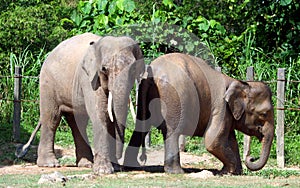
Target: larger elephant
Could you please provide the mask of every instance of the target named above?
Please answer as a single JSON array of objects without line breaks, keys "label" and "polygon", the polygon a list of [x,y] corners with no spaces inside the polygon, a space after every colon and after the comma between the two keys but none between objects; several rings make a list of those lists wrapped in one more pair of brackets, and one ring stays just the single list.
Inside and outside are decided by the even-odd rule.
[{"label": "larger elephant", "polygon": [[163,132],[165,151],[164,168],[167,173],[183,173],[180,163],[178,141],[179,135],[203,136],[206,149],[216,157],[223,163],[222,174],[242,174],[242,166],[235,131],[236,129],[248,135],[257,137],[262,143],[262,147],[260,157],[258,161],[254,161],[252,157],[248,156],[245,162],[247,167],[251,170],[259,170],[265,165],[268,159],[274,134],[274,121],[273,106],[271,100],[271,91],[269,87],[261,82],[245,82],[234,79],[223,74],[215,70],[199,58],[178,53],[174,53],[161,56],[152,62],[144,76],[139,88],[138,99],[137,121],[136,126],[125,155],[125,166],[138,165],[137,159],[138,149],[141,145],[147,132],[150,130],[151,125],[157,126]]},{"label": "larger elephant", "polygon": [[[117,159],[121,156],[124,139],[124,134],[128,108],[128,101],[131,89],[135,81],[144,70],[144,65],[142,53],[137,43],[132,39],[128,37],[116,37],[108,36],[102,37],[89,33],[79,35],[75,36],[60,43],[49,55],[43,65],[40,74],[40,115],[39,124],[41,127],[41,135],[38,150],[37,166],[55,167],[60,165],[54,154],[54,139],[56,130],[63,115],[72,131],[76,148],[76,162],[78,166],[91,166],[93,162],[93,170],[95,174],[110,173],[114,172],[113,164],[117,163]],[[89,118],[92,124],[94,137],[94,156],[87,137],[86,129]]]}]

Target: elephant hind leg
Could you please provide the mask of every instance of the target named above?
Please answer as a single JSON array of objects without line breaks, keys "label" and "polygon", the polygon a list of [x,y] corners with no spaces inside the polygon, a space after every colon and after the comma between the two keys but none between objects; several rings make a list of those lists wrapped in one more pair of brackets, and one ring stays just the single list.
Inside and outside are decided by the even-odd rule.
[{"label": "elephant hind leg", "polygon": [[179,138],[179,134],[174,131],[168,131],[167,128],[168,126],[165,125],[165,121],[161,126],[164,137],[165,143],[165,154],[164,169],[166,173],[175,174],[185,173],[181,167],[180,162],[179,143],[178,144]]},{"label": "elephant hind leg", "polygon": [[[40,113],[43,114],[40,119],[41,125],[41,131],[40,142],[38,148],[38,152],[37,165],[41,167],[60,167],[59,162],[56,158],[54,151],[54,145],[55,133],[60,121],[61,117],[60,115],[58,116],[48,113],[46,116],[45,113]],[[53,117],[52,119],[49,117]]]},{"label": "elephant hind leg", "polygon": [[93,160],[93,154],[88,139],[86,130],[88,122],[88,116],[81,115],[77,115],[75,116],[72,114],[64,114],[69,125],[72,131],[73,139],[74,137],[76,156],[76,165],[80,167],[85,167],[92,168]]}]

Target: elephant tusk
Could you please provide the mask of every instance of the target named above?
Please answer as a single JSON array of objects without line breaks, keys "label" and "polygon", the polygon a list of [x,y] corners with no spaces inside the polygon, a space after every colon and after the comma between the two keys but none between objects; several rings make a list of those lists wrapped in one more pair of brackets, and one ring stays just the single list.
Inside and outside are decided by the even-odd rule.
[{"label": "elephant tusk", "polygon": [[130,95],[129,97],[129,104],[131,113],[133,120],[134,123],[136,123],[136,116],[133,103],[132,102]]},{"label": "elephant tusk", "polygon": [[112,111],[112,94],[113,93],[109,92],[108,99],[108,114],[111,121],[112,122],[114,122]]}]

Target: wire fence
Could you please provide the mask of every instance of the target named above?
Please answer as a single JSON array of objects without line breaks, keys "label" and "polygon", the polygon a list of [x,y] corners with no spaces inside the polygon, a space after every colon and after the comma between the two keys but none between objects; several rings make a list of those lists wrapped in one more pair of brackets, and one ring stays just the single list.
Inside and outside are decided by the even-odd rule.
[{"label": "wire fence", "polygon": [[[17,78],[24,79],[22,78],[29,79],[39,79],[39,76],[5,76],[0,75],[0,79],[6,78],[7,79],[13,79]],[[276,107],[277,110],[283,110],[296,111],[300,111],[300,106],[298,107],[288,107],[282,108]],[[16,101],[19,102],[39,102],[39,99],[21,99],[20,101]],[[273,84],[278,82],[279,81],[287,81],[285,80],[272,80],[270,81],[263,81],[264,83],[269,84]],[[15,101],[17,100],[6,98],[1,98],[0,96],[0,101],[16,102]],[[300,83],[300,81],[296,80],[290,80],[287,82],[292,83]],[[288,99],[283,101],[284,104],[289,103]],[[292,103],[289,105],[293,106],[297,106],[299,105],[293,104]]]},{"label": "wire fence", "polygon": [[[293,104],[292,102],[285,99],[285,88],[287,81],[290,85],[290,83],[299,84],[300,82],[299,80],[286,80],[285,73],[284,69],[278,69],[277,79],[272,80],[268,81],[264,81],[265,83],[270,84],[277,84],[277,89],[275,97],[276,97],[277,101],[275,108],[277,111],[276,129],[277,143],[277,162],[279,167],[284,167],[284,117],[285,111],[300,111],[300,108],[298,104]],[[0,102],[4,101],[8,102],[12,102],[14,104],[13,130],[13,137],[15,141],[18,141],[20,137],[21,105],[23,103],[38,103],[40,99],[23,99],[21,96],[22,79],[34,79],[38,80],[40,76],[23,76],[21,72],[21,68],[16,66],[15,71],[15,76],[1,76],[0,74],[0,79],[14,79],[14,91],[13,98],[2,98],[3,94],[0,97]],[[254,71],[253,67],[247,67],[247,80],[253,80]],[[247,148],[247,144],[249,144],[250,140],[244,139],[244,148]],[[145,141],[149,147],[151,143],[151,138],[152,137],[148,136],[149,141]],[[244,158],[248,153],[250,151],[244,150]],[[222,71],[219,67],[217,71]],[[288,137],[296,137],[294,136],[285,136]]]}]

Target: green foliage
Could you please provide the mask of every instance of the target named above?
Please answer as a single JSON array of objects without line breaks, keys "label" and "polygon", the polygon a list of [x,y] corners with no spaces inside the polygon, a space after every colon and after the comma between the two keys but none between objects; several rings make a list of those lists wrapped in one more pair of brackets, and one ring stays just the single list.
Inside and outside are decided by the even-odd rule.
[{"label": "green foliage", "polygon": [[[151,1],[131,0],[91,0],[87,1],[67,0],[23,0],[13,1],[3,0],[0,4],[0,75],[13,76],[13,64],[23,65],[23,73],[28,76],[37,76],[46,54],[67,37],[84,32],[91,32],[101,35],[129,35],[139,42],[144,54],[146,63],[150,63],[155,58],[165,53],[182,52],[201,57],[222,67],[223,72],[234,78],[245,80],[245,71],[248,66],[253,66],[255,70],[255,80],[269,81],[276,80],[276,68],[285,67],[287,76],[285,108],[299,108],[300,104],[299,98],[300,84],[291,81],[299,80],[300,60],[299,54],[300,42],[300,19],[299,15],[300,3],[295,0],[261,1],[257,0],[220,0],[214,1],[204,0],[200,1],[196,0],[155,0]],[[291,164],[300,164],[300,159],[297,153],[300,147],[299,111],[292,110],[285,110],[285,136],[286,163]],[[25,102],[22,108],[22,125],[26,133],[22,139],[26,139],[37,122],[38,114],[38,104]],[[8,128],[12,121],[12,101],[0,100],[0,113],[1,133]],[[22,97],[27,100],[38,100],[38,79],[24,78]],[[13,78],[5,77],[0,79],[0,99],[13,99]],[[70,132],[67,127],[61,126],[58,135],[56,142],[71,143],[71,134],[64,134],[65,131]],[[191,138],[188,144],[188,150],[201,150],[196,143],[197,138]],[[253,155],[259,155],[261,145],[253,141]],[[269,82],[272,92],[276,95],[276,86],[275,82]],[[271,157],[276,157],[276,149],[274,143],[271,153]],[[129,128],[126,135],[128,141],[133,128]],[[129,127],[133,127],[133,121],[128,119]],[[272,102],[276,105],[275,95]],[[243,137],[239,135],[240,143]],[[154,135],[161,135],[157,131]]]},{"label": "green foliage", "polygon": [[0,61],[1,73],[4,74],[3,70],[8,69],[9,55],[10,53],[19,54],[26,49],[28,49],[34,53],[39,53],[40,49],[44,48],[47,53],[54,48],[59,42],[69,36],[69,32],[65,29],[69,26],[60,22],[60,19],[67,15],[68,10],[66,7],[62,7],[58,1],[43,1],[24,0],[20,1],[7,3],[4,9],[0,14],[0,44],[1,42],[0,51]]},{"label": "green foliage", "polygon": [[136,8],[134,0],[114,0],[110,1],[104,0],[102,1],[92,0],[90,1],[79,1],[78,5],[76,10],[73,10],[71,14],[70,19],[65,19],[63,20],[72,23],[74,27],[73,32],[75,33],[82,32],[80,33],[87,32],[92,32],[101,35],[108,33],[112,30],[123,25],[128,24],[134,24],[138,17],[139,16],[132,11]]},{"label": "green foliage", "polygon": [[[46,57],[43,49],[40,49],[39,54],[35,55],[27,49],[18,55],[13,53],[10,54],[9,72],[8,77],[1,78],[0,86],[5,92],[1,95],[1,99],[5,99],[0,101],[1,106],[0,110],[1,114],[0,119],[1,126],[12,123],[13,100],[14,77],[13,79],[15,65],[22,66],[22,76],[23,74],[21,93],[22,99],[25,99],[22,104],[21,123],[21,141],[25,142],[30,135],[37,123],[39,118],[38,114],[39,110],[38,101],[39,97],[38,80],[39,71],[41,68],[42,63]],[[9,134],[3,134],[5,140],[10,141],[12,137],[11,131]]]},{"label": "green foliage", "polygon": [[207,152],[206,149],[205,144],[204,146],[203,138],[197,137],[186,137],[186,145],[185,150],[188,152],[194,153],[198,155],[200,155]]}]

